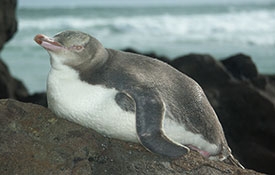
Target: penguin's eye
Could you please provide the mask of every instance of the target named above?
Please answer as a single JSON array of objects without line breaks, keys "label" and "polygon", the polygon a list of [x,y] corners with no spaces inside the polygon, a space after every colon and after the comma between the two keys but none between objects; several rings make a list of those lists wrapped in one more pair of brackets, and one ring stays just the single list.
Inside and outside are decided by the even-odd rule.
[{"label": "penguin's eye", "polygon": [[72,48],[77,51],[79,51],[83,50],[84,47],[80,45],[73,45]]}]

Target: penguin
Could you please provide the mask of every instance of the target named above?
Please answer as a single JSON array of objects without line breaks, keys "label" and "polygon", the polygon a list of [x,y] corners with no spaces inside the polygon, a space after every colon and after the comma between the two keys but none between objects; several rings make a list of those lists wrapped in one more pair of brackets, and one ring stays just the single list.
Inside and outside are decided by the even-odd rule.
[{"label": "penguin", "polygon": [[223,129],[215,112],[209,102],[201,87],[192,79],[164,62],[141,55],[105,48],[97,39],[83,32],[67,30],[56,34],[53,38],[40,34],[36,35],[34,39],[38,44],[49,52],[51,68],[48,76],[47,85],[47,94],[48,106],[56,115],[87,127],[91,128],[100,133],[109,137],[132,142],[139,142],[148,150],[154,153],[175,158],[185,155],[192,149],[198,152],[203,156],[212,159],[222,161],[229,158],[237,165],[243,168],[241,164],[233,157],[224,135]]}]

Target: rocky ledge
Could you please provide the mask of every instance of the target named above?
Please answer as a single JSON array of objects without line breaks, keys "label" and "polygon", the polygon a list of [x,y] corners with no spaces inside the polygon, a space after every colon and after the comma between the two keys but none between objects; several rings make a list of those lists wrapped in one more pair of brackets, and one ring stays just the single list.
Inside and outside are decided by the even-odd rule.
[{"label": "rocky ledge", "polygon": [[244,170],[222,162],[207,160],[197,153],[193,151],[179,159],[171,159],[150,153],[138,144],[130,143],[104,137],[91,129],[85,128],[69,121],[59,118],[54,115],[46,108],[39,105],[21,102],[9,99],[4,99],[0,101],[0,163],[0,174],[26,174],[30,175],[43,174],[56,174],[61,175],[70,174],[74,175],[79,174],[159,174],[209,174],[213,175],[232,174],[241,174],[253,175],[261,174],[251,170]]}]

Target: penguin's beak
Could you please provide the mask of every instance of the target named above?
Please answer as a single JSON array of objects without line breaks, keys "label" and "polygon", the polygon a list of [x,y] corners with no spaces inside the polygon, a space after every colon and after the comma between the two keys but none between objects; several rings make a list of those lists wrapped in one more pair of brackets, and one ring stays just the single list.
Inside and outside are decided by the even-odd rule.
[{"label": "penguin's beak", "polygon": [[40,45],[44,48],[49,51],[57,51],[63,48],[63,47],[60,43],[56,41],[52,38],[46,36],[42,34],[37,34],[34,39],[35,42]]}]

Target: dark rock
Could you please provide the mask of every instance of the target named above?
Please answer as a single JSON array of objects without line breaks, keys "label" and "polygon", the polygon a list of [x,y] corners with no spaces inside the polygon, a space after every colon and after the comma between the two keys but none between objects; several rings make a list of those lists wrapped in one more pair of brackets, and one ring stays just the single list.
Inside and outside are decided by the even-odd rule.
[{"label": "dark rock", "polygon": [[8,67],[0,60],[0,99],[3,98],[9,98],[20,99],[24,98],[28,96],[28,92],[22,82],[12,77],[9,72]]},{"label": "dark rock", "polygon": [[[20,100],[26,102],[30,102],[38,104],[45,106],[47,106],[46,95],[42,93],[40,95],[39,93],[35,94],[29,96],[26,88],[22,82],[11,75],[8,68],[5,64],[0,57],[0,99],[7,98],[11,98]],[[16,7],[17,1],[15,0],[4,0],[0,1],[0,51],[8,40],[12,38],[17,29],[16,11]]]},{"label": "dark rock", "polygon": [[268,77],[266,76],[258,75],[258,76],[251,79],[251,83],[256,87],[260,89],[265,90],[268,83]]},{"label": "dark rock", "polygon": [[[17,29],[16,10],[16,5],[17,1],[15,0],[4,0],[0,1],[0,52],[3,47],[3,46],[8,40],[12,38]],[[8,68],[5,64],[0,57],[0,98],[13,98],[18,99],[26,97],[28,93],[22,82],[12,77],[9,72]]]},{"label": "dark rock", "polygon": [[0,100],[0,163],[0,174],[73,174],[164,174],[210,174],[214,175],[223,174],[261,174],[251,170],[245,170],[217,161],[212,161],[204,158],[199,154],[192,151],[187,155],[175,160],[153,154],[144,149],[141,145],[107,138],[89,129],[63,119],[55,117],[48,109],[38,105],[24,103],[13,100]]},{"label": "dark rock", "polygon": [[257,67],[256,66],[252,60],[251,57],[248,56],[243,54],[238,54],[221,61],[224,64],[228,71],[230,71],[232,75],[236,78],[241,80],[250,79],[250,80],[257,77],[258,75]]},{"label": "dark rock", "polygon": [[[234,154],[245,167],[256,169],[256,170],[267,173],[274,172],[273,166],[269,166],[275,161],[275,141],[271,138],[275,138],[275,131],[274,127],[275,123],[275,111],[274,104],[269,99],[264,96],[256,89],[246,84],[235,84],[221,88],[218,91],[219,96],[216,96],[215,101],[218,101],[218,105],[213,105],[216,112],[223,126],[226,136],[228,142],[233,151]],[[259,156],[262,152],[268,152],[273,154],[263,154]],[[274,160],[269,163],[268,160]],[[210,102],[213,100],[209,97]]]},{"label": "dark rock", "polygon": [[262,91],[269,100],[273,102],[274,105],[275,103],[275,75],[267,75],[264,77],[268,80],[267,81],[264,91]]},{"label": "dark rock", "polygon": [[20,101],[25,102],[36,104],[46,107],[48,106],[47,101],[47,96],[45,92],[40,92],[42,93],[35,93],[24,98],[19,99]]},{"label": "dark rock", "polygon": [[13,77],[12,76],[9,71],[8,67],[0,60],[0,99],[9,98],[16,99],[24,102],[28,102],[41,105],[47,107],[47,100],[46,93],[37,93],[29,95],[28,91],[24,85],[21,81]]},{"label": "dark rock", "polygon": [[231,80],[231,76],[220,62],[215,60],[212,56],[208,55],[194,54],[191,54],[183,56],[177,58],[172,62],[172,66],[173,66],[180,71],[186,74],[194,79],[200,84],[211,86],[216,85],[223,84]]},{"label": "dark rock", "polygon": [[0,3],[0,50],[1,50],[5,42],[9,40],[13,35],[16,32],[17,28],[16,12],[16,7],[17,1],[15,0],[1,0]]}]

